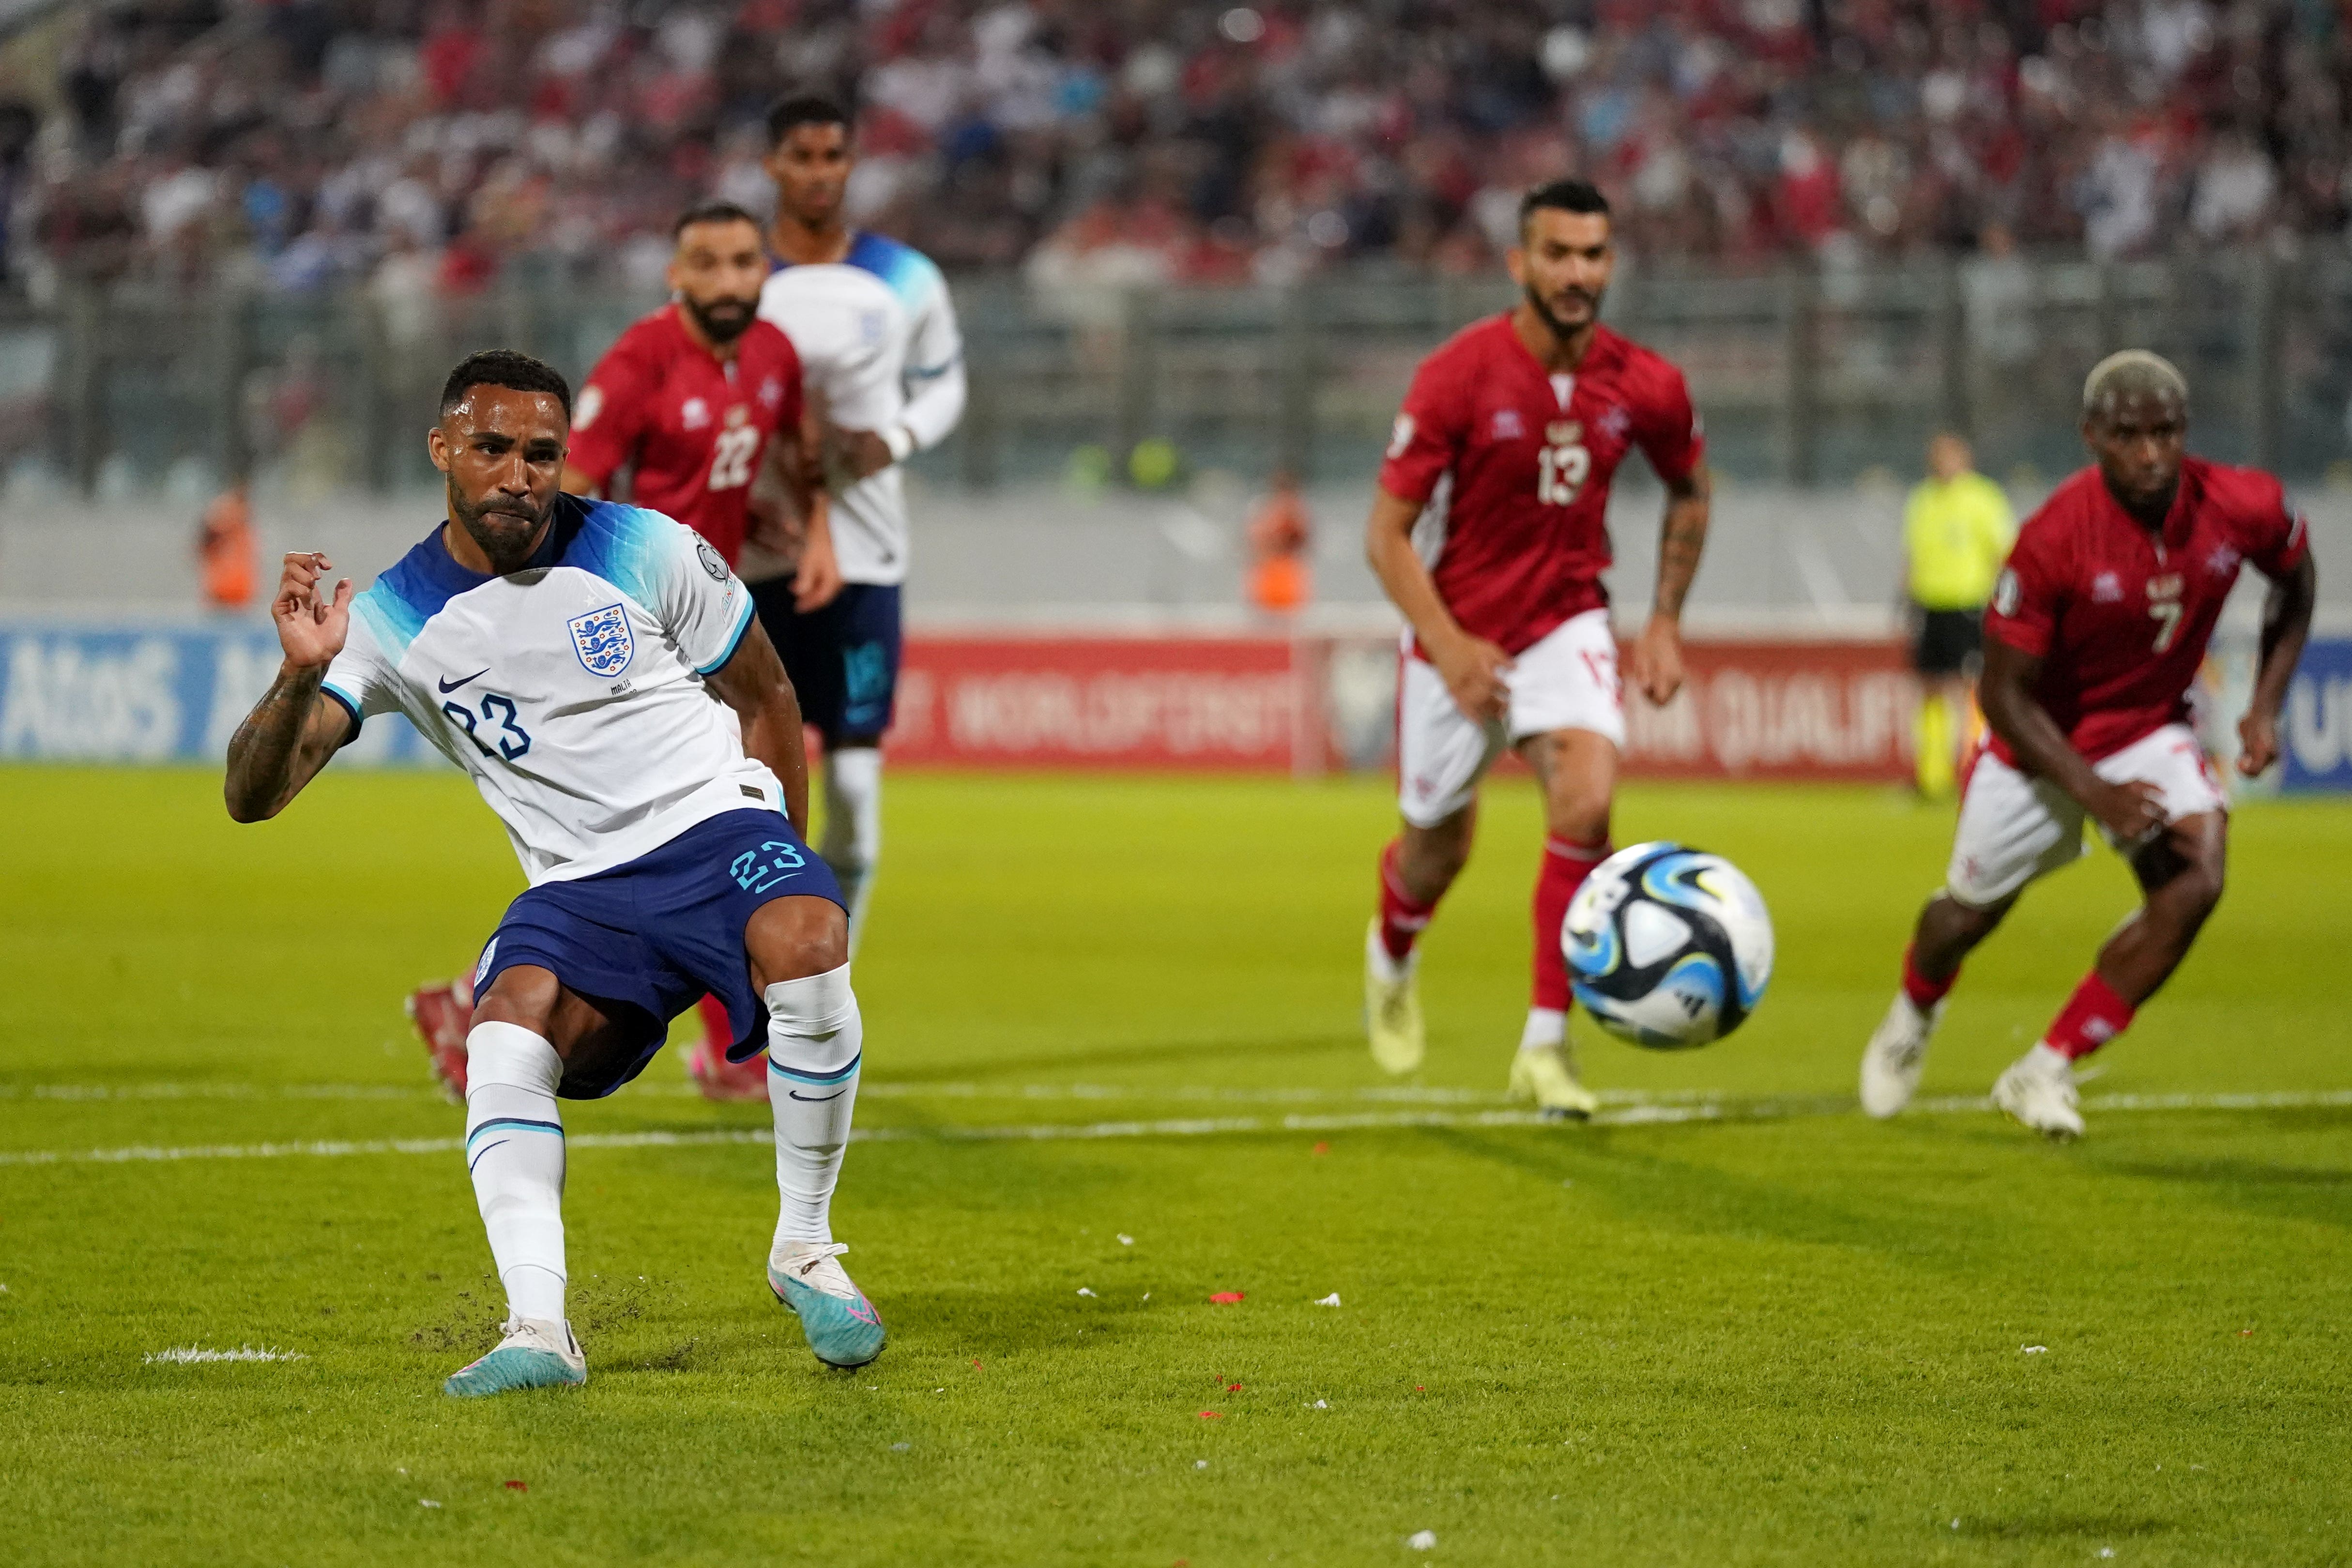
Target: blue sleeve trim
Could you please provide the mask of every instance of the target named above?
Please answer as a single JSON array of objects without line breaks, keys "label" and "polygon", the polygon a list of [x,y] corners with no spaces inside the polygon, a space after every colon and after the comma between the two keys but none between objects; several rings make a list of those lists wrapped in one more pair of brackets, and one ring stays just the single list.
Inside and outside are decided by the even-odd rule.
[{"label": "blue sleeve trim", "polygon": [[910,368],[905,372],[908,377],[918,380],[930,380],[945,374],[958,367],[963,357],[960,354],[936,366]]},{"label": "blue sleeve trim", "polygon": [[322,683],[321,689],[324,695],[331,698],[346,709],[352,720],[352,728],[342,744],[347,745],[357,737],[363,726],[364,718],[360,701],[331,685]]},{"label": "blue sleeve trim", "polygon": [[739,616],[727,639],[724,653],[706,665],[698,666],[696,673],[706,677],[717,672],[734,657],[754,618],[755,609],[750,591],[746,589]]}]

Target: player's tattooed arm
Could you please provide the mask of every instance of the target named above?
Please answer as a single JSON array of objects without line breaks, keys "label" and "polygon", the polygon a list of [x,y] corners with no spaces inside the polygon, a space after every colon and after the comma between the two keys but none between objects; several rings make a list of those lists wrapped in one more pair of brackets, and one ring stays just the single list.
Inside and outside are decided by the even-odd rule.
[{"label": "player's tattooed arm", "polygon": [[228,747],[223,794],[232,820],[248,823],[276,816],[319,772],[349,737],[352,721],[347,708],[321,690],[326,672],[348,637],[352,582],[341,579],[324,600],[317,591],[321,576],[332,564],[322,553],[297,552],[285,556],[278,591],[270,607],[285,655],[277,679],[236,730]]},{"label": "player's tattooed arm", "polygon": [[2315,566],[2308,550],[2294,570],[2273,581],[2264,604],[2260,646],[2260,660],[2248,710],[2241,720],[2238,767],[2245,777],[2257,777],[2278,758],[2277,721],[2310,631],[2316,597]]},{"label": "player's tattooed arm", "polygon": [[2113,784],[2099,777],[2034,695],[2044,661],[1990,634],[1985,640],[1978,698],[1989,727],[2010,748],[2023,772],[2053,781],[2098,820],[2118,844],[2136,847],[2164,829],[2165,820],[2160,789],[2147,782]]},{"label": "player's tattooed arm", "polygon": [[1685,671],[1678,621],[1702,555],[1710,522],[1711,476],[1702,463],[1668,486],[1668,502],[1663,523],[1653,614],[1632,647],[1628,672],[1651,702],[1663,706],[1673,698],[1684,684]]},{"label": "player's tattooed arm", "polygon": [[1678,482],[1668,486],[1668,503],[1663,522],[1654,613],[1677,621],[1699,565],[1711,522],[1711,476],[1704,464],[1699,464]]},{"label": "player's tattooed arm", "polygon": [[802,716],[794,690],[763,627],[754,619],[730,660],[708,678],[709,689],[737,715],[741,723],[745,754],[767,766],[782,784],[786,816],[804,837],[808,830],[808,782]]}]

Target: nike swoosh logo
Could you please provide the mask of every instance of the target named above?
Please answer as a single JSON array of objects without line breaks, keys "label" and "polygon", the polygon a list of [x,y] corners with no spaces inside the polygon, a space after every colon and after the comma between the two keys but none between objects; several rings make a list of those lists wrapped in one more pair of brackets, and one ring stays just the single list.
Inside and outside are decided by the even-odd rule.
[{"label": "nike swoosh logo", "polygon": [[436,683],[441,695],[446,695],[468,684],[488,673],[487,667],[472,674],[456,681],[439,680]]},{"label": "nike swoosh logo", "polygon": [[826,1103],[839,1098],[847,1091],[842,1091],[829,1096],[802,1096],[794,1090],[788,1092],[790,1098],[805,1103]]}]

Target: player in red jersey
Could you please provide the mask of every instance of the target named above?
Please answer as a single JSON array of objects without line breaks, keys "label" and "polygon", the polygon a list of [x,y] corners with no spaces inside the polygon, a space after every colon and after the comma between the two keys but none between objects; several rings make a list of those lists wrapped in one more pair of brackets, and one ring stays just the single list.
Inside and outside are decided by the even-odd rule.
[{"label": "player in red jersey", "polygon": [[2252,698],[2239,725],[2241,772],[2255,777],[2278,758],[2277,719],[2313,617],[2316,581],[2304,528],[2272,476],[2184,455],[2188,387],[2174,366],[2137,350],[2102,361],[2086,381],[2082,433],[2096,465],[2067,479],[2021,530],[1988,611],[1979,701],[1992,736],[1967,782],[1946,885],[1923,909],[1903,965],[1902,985],[1862,1061],[1861,1100],[1872,1116],[1895,1115],[1916,1090],[1928,1041],[1966,955],[1996,929],[2027,883],[2082,855],[2086,817],[2127,860],[2144,893],[2144,906],[2104,944],[2093,967],[2039,1041],[1997,1080],[1993,1101],[2027,1127],[2061,1139],[2083,1134],[2071,1063],[2117,1036],[2181,961],[2222,893],[2228,825],[2224,797],[2189,723],[2189,690],[2243,562],[2271,580]]},{"label": "player in red jersey", "polygon": [[1631,651],[1632,675],[1654,703],[1669,701],[1683,682],[1679,615],[1705,542],[1710,499],[1702,441],[1681,372],[1660,357],[1599,325],[1599,308],[1614,264],[1608,203],[1591,183],[1569,179],[1535,189],[1523,199],[1509,268],[1524,297],[1511,311],[1465,329],[1422,363],[1397,419],[1367,531],[1370,564],[1408,622],[1398,697],[1401,831],[1381,856],[1379,912],[1366,938],[1367,1026],[1374,1059],[1391,1073],[1415,1070],[1424,1051],[1415,942],[1470,853],[1477,781],[1507,745],[1528,759],[1542,788],[1548,837],[1534,896],[1534,993],[1509,1085],[1553,1115],[1588,1117],[1596,1102],[1578,1079],[1565,1029],[1570,989],[1559,937],[1567,905],[1588,872],[1610,852],[1610,815],[1624,729],[1615,643],[1601,575],[1612,559],[1604,515],[1612,474],[1631,450],[1641,449],[1668,490],[1654,608]]},{"label": "player in red jersey", "polygon": [[[686,211],[675,225],[676,250],[667,274],[673,299],[630,326],[593,369],[577,399],[562,486],[572,493],[608,497],[625,469],[631,502],[688,525],[732,568],[753,525],[753,482],[769,460],[788,481],[801,473],[803,401],[801,362],[785,333],[756,314],[769,267],[759,221],[737,205],[714,201]],[[462,980],[423,988],[407,1007],[432,1054],[436,1073],[463,1098],[465,1040],[471,1015],[470,988]],[[706,997],[702,1008],[707,1038],[688,1057],[688,1069],[708,1096],[725,1099],[766,1099],[765,1066],[729,1063],[725,1052],[734,1039],[722,1005]],[[817,609],[839,589],[820,487],[803,481],[791,497],[806,526],[794,591],[803,609]]]}]

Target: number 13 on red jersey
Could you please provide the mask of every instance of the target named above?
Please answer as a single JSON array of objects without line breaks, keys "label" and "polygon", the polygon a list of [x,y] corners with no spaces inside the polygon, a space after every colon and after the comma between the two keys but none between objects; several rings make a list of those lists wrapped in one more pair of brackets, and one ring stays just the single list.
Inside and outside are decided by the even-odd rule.
[{"label": "number 13 on red jersey", "polygon": [[1546,446],[1539,453],[1538,499],[1543,504],[1565,507],[1573,504],[1590,475],[1592,461],[1589,450],[1580,444]]}]

